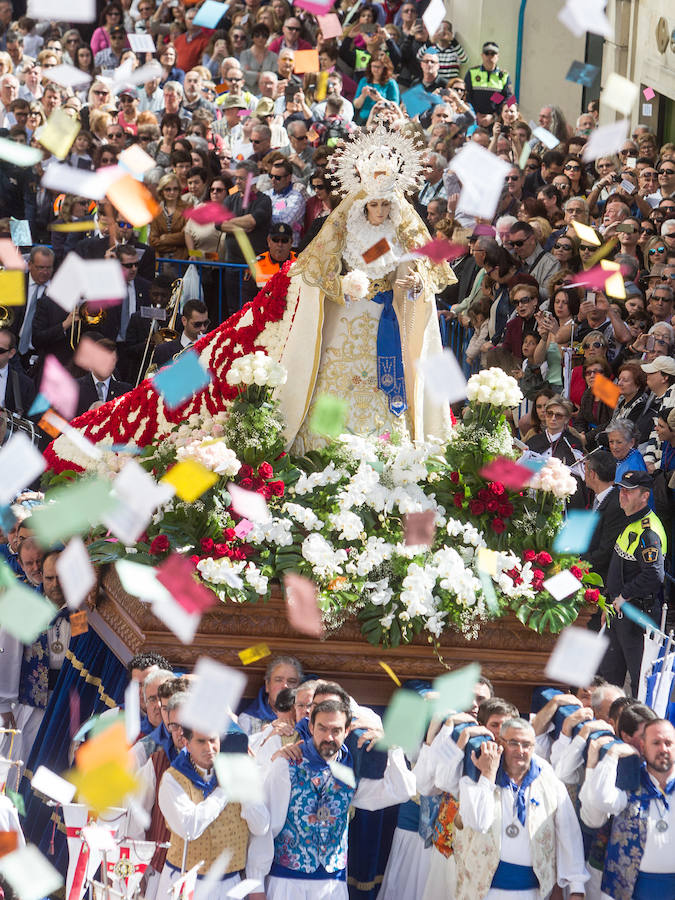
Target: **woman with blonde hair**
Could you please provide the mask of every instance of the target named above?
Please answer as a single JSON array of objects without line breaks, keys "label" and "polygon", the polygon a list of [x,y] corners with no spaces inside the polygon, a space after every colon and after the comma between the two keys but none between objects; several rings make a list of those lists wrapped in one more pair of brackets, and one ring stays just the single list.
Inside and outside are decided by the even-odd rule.
[{"label": "woman with blonde hair", "polygon": [[14,65],[12,60],[9,54],[5,51],[0,51],[0,76],[13,73],[14,69]]},{"label": "woman with blonde hair", "polygon": [[89,129],[93,136],[96,143],[101,144],[105,142],[107,138],[107,129],[114,121],[110,113],[102,109],[96,109],[89,112]]},{"label": "woman with blonde hair", "polygon": [[255,24],[264,24],[268,27],[270,34],[270,39],[277,37],[281,34],[281,24],[272,6],[261,6],[257,12],[255,18]]},{"label": "woman with blonde hair", "polygon": [[183,212],[190,207],[180,199],[181,187],[176,174],[168,173],[159,180],[157,187],[157,192],[160,203],[160,213],[151,221],[149,240],[150,245],[156,250],[158,256],[179,259],[187,258],[186,241],[184,231],[186,223]]},{"label": "woman with blonde hair", "polygon": [[109,86],[103,81],[99,79],[95,79],[92,83],[87,94],[87,105],[90,111],[98,110],[109,105],[111,100],[111,95]]}]

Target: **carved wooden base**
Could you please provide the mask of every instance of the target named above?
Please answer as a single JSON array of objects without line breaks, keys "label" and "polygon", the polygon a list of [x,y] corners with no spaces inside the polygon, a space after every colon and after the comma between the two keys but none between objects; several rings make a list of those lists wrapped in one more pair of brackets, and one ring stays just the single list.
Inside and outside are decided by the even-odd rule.
[{"label": "carved wooden base", "polygon": [[[177,669],[191,669],[202,654],[234,667],[242,667],[237,652],[259,643],[267,643],[272,654],[288,654],[299,658],[306,671],[340,683],[360,702],[371,705],[385,705],[396,687],[378,663],[385,660],[402,681],[409,678],[432,679],[446,671],[424,636],[393,651],[371,646],[361,634],[358,621],[351,618],[335,633],[323,641],[300,635],[287,623],[280,591],[274,592],[270,601],[256,605],[228,603],[215,606],[203,616],[194,641],[188,645],[182,644],[151,612],[147,605],[124,591],[114,570],[110,569],[103,578],[102,592],[96,609],[90,616],[90,623],[123,663],[142,650],[162,652]],[[444,634],[441,644],[442,657],[449,668],[457,668],[474,661],[480,662],[483,674],[493,682],[497,694],[515,702],[523,713],[529,710],[532,687],[546,682],[544,669],[556,638],[550,635],[539,635],[523,626],[512,614],[484,625],[477,640],[468,641],[456,632]],[[249,678],[246,696],[255,696],[269,657],[245,667]],[[586,623],[589,613],[577,624]]]}]

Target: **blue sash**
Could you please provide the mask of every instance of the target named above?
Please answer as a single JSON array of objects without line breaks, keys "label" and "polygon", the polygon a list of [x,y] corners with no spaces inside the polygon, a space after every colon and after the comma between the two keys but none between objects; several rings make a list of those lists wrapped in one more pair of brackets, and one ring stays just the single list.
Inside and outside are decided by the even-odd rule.
[{"label": "blue sash", "polygon": [[675,873],[652,873],[639,871],[637,881],[634,889],[633,896],[634,900],[674,900],[675,896]]},{"label": "blue sash", "polygon": [[393,306],[393,290],[379,292],[372,298],[373,302],[384,305],[379,322],[377,338],[377,366],[378,388],[387,395],[390,412],[397,416],[402,415],[407,408],[403,362],[399,327]]},{"label": "blue sash", "polygon": [[491,888],[509,891],[521,891],[535,889],[539,888],[539,883],[532,867],[524,866],[510,863],[500,860],[499,864],[492,881]]},{"label": "blue sash", "polygon": [[346,881],[346,869],[342,869],[334,872],[329,872],[320,865],[314,872],[305,872],[301,870],[291,869],[274,862],[269,873],[272,876],[291,879],[314,880],[331,880]]}]

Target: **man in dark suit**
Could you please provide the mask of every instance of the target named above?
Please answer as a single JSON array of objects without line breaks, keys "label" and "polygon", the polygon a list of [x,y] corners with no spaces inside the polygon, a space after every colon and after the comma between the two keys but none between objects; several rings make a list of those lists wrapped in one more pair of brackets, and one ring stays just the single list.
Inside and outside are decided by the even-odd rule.
[{"label": "man in dark suit", "polygon": [[26,301],[25,305],[12,307],[14,315],[11,328],[17,338],[17,356],[26,372],[31,375],[37,355],[33,340],[34,318],[40,299],[47,292],[54,268],[54,254],[50,247],[35,245],[29,255],[28,270],[25,276],[25,293]]},{"label": "man in dark suit", "polygon": [[36,395],[35,387],[31,379],[25,374],[16,357],[17,351],[17,337],[9,328],[0,328],[0,406],[10,411],[26,417]]},{"label": "man in dark suit", "polygon": [[[109,369],[105,371],[92,370],[77,380],[79,395],[76,416],[80,415],[92,408],[96,408],[104,403],[114,399],[132,389],[132,384],[117,380]],[[107,338],[103,338],[97,341],[100,347],[114,354],[114,362],[117,363],[117,352],[115,342]]]},{"label": "man in dark suit", "polygon": [[[124,343],[119,350],[120,362],[119,367],[120,375],[134,384],[137,380],[144,353],[147,347],[145,366],[147,366],[152,348],[152,343],[148,348],[148,338],[154,319],[143,316],[141,307],[137,309],[130,317]],[[150,285],[149,292],[150,305],[159,309],[166,310],[171,294],[172,279],[168,276],[159,274]],[[166,311],[164,319],[157,319],[155,331],[167,327],[172,311]]]},{"label": "man in dark suit", "polygon": [[113,256],[120,262],[127,287],[127,294],[120,304],[107,308],[104,326],[96,326],[106,337],[117,342],[121,351],[126,339],[128,326],[132,315],[149,303],[151,281],[139,276],[138,272],[139,264],[138,251],[132,244],[120,244],[115,248]]},{"label": "man in dark suit", "polygon": [[207,308],[203,302],[192,298],[184,304],[181,318],[182,332],[178,339],[159,345],[154,354],[153,363],[159,366],[168,364],[176,354],[189,347],[207,332],[210,326]]},{"label": "man in dark suit", "polygon": [[[138,252],[139,258],[138,274],[147,281],[151,281],[155,278],[156,256],[153,248],[137,239],[130,224],[120,216],[111,222],[110,218],[104,214],[99,214],[98,221],[98,228],[100,236],[84,239],[78,242],[74,248],[75,252],[85,259],[102,259],[110,255],[111,243],[114,247],[125,246],[120,241],[125,241],[127,245],[135,247]],[[111,242],[110,233],[111,227],[117,230],[117,242]]]}]

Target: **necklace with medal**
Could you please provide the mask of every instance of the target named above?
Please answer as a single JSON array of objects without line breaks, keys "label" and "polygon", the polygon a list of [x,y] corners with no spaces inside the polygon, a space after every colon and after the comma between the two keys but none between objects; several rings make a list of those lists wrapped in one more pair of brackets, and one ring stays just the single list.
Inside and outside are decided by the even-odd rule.
[{"label": "necklace with medal", "polygon": [[318,804],[316,814],[317,821],[321,824],[327,823],[331,817],[331,812],[330,808],[325,801],[324,793],[328,785],[319,774],[311,780],[316,790]]},{"label": "necklace with medal", "polygon": [[62,619],[58,619],[55,625],[56,634],[55,636],[55,640],[51,643],[50,648],[52,652],[57,655],[62,653],[64,650],[64,646],[60,639],[60,634]]},{"label": "necklace with medal", "polygon": [[654,798],[657,810],[657,814],[661,817],[657,819],[655,826],[656,831],[663,833],[669,829],[669,824],[665,818],[666,810],[669,808],[664,800],[664,808],[662,812],[658,804],[660,799]]},{"label": "necklace with medal", "polygon": [[514,791],[514,786],[512,784],[511,788],[514,793],[514,798],[512,814],[513,814],[513,820],[505,829],[506,836],[510,838],[515,838],[519,835],[520,827],[516,824],[517,808],[517,802],[518,786],[516,785]]}]

